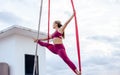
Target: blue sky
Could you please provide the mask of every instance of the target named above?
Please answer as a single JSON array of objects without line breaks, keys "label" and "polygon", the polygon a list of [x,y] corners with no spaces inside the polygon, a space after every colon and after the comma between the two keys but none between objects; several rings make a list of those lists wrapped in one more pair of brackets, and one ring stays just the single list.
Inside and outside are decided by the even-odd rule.
[{"label": "blue sky", "polygon": [[[74,0],[77,16],[79,28],[81,55],[82,67],[83,75],[119,75],[120,73],[120,23],[120,0]],[[18,25],[26,27],[33,29],[37,29],[38,22],[39,8],[40,1],[38,0],[0,0],[0,30],[2,30],[10,26],[14,25]],[[51,26],[54,20],[60,20],[64,25],[64,23],[72,14],[72,8],[70,2],[70,0],[51,0]],[[62,75],[74,75],[74,74],[68,67],[58,56],[53,54],[47,50],[46,55],[47,53],[47,75],[61,75],[62,72]],[[76,50],[75,39],[74,20],[72,20],[70,24],[68,26],[65,33],[66,33],[66,38],[64,41],[67,53],[71,60],[77,65],[77,55]],[[44,2],[41,26],[41,31],[46,33],[47,31],[47,0],[44,0]],[[51,33],[53,32],[52,27],[51,28]]]}]

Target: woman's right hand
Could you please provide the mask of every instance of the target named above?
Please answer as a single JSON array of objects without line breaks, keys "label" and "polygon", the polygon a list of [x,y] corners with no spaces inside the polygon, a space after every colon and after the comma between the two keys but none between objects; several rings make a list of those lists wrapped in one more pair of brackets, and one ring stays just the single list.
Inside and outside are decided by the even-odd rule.
[{"label": "woman's right hand", "polygon": [[33,38],[34,42],[37,43],[39,39]]}]

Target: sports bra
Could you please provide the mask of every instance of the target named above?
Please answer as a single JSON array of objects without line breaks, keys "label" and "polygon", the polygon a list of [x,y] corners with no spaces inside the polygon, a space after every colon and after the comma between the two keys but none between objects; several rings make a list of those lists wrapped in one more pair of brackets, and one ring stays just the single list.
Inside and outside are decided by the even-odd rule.
[{"label": "sports bra", "polygon": [[56,30],[52,35],[52,38],[58,37],[58,38],[62,39],[61,35],[62,37],[62,34]]}]

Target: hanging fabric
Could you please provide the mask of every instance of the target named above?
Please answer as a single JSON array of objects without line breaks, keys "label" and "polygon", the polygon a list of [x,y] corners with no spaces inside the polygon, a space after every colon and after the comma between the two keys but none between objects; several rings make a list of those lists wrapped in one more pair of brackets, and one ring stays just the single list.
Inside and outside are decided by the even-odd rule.
[{"label": "hanging fabric", "polygon": [[71,4],[73,9],[74,14],[75,26],[76,39],[77,50],[78,56],[78,60],[79,70],[81,73],[81,66],[80,53],[80,49],[79,36],[78,26],[77,21],[76,13],[74,5],[73,0],[71,0]]},{"label": "hanging fabric", "polygon": [[49,43],[50,31],[50,0],[48,0],[48,43]]},{"label": "hanging fabric", "polygon": [[[37,65],[38,67],[37,63],[38,65],[37,61],[38,63],[37,54],[38,48],[38,44],[36,42],[36,45],[35,56],[34,60],[33,73],[33,75],[39,75],[38,70],[38,68]],[[40,28],[41,20],[42,12],[43,0],[41,0],[40,8],[39,15],[38,30],[37,33],[37,39],[39,39],[40,32]]]}]

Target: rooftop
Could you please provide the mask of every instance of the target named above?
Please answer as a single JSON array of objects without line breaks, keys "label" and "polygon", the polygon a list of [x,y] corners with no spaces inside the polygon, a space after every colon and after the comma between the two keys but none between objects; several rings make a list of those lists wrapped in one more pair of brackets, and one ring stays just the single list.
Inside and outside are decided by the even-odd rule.
[{"label": "rooftop", "polygon": [[[28,37],[32,38],[36,38],[37,36],[38,32],[39,31],[35,30],[29,28],[16,25],[14,25],[12,26],[7,28],[1,31],[0,32],[0,39],[6,37],[10,35],[16,34]],[[40,31],[39,37],[45,37],[47,35],[45,33],[41,32]]]}]

